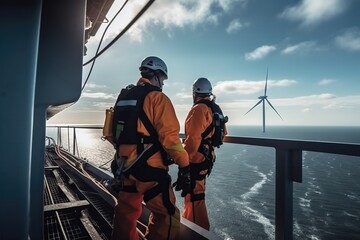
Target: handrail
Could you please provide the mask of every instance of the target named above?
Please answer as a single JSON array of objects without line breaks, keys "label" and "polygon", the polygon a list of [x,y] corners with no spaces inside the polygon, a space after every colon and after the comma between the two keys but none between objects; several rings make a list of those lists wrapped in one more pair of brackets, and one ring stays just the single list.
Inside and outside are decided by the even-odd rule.
[{"label": "handrail", "polygon": [[224,142],[230,143],[251,145],[275,148],[275,167],[276,171],[275,200],[275,240],[293,239],[293,182],[302,182],[302,152],[307,151],[329,153],[354,156],[360,156],[360,144],[318,141],[291,140],[267,138],[243,137],[226,136]]},{"label": "handrail", "polygon": [[226,136],[223,142],[241,144],[252,145],[277,148],[283,148],[299,150],[306,151],[310,151],[328,153],[347,155],[356,156],[360,156],[360,144],[352,143],[331,142],[327,141],[301,140],[277,139],[275,138],[264,138],[248,137],[244,137]]},{"label": "handrail", "polygon": [[[269,138],[248,137],[225,136],[224,141],[225,143],[229,143],[250,145],[266,147],[271,147],[275,149],[275,167],[276,171],[275,200],[275,240],[289,240],[293,239],[293,182],[302,182],[302,155],[303,151],[307,151],[328,153],[355,156],[360,156],[360,144],[352,143],[346,143],[322,141],[304,140],[296,140]],[[102,126],[92,126],[80,125],[78,126],[49,126],[47,127],[66,128],[74,128],[74,135],[76,128],[98,129],[102,129]],[[180,134],[179,137],[184,138],[185,134]]]}]

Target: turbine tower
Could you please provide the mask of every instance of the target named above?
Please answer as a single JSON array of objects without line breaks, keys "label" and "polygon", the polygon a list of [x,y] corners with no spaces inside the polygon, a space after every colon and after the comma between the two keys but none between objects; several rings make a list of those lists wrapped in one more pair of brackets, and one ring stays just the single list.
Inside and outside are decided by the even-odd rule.
[{"label": "turbine tower", "polygon": [[244,114],[244,116],[261,103],[262,103],[263,109],[263,132],[265,132],[265,101],[269,104],[272,109],[276,112],[279,117],[283,120],[279,113],[276,110],[267,98],[269,96],[265,95],[267,94],[267,88],[268,72],[268,68],[267,71],[265,85],[264,95],[263,96],[259,96],[258,99],[260,99],[253,107]]}]

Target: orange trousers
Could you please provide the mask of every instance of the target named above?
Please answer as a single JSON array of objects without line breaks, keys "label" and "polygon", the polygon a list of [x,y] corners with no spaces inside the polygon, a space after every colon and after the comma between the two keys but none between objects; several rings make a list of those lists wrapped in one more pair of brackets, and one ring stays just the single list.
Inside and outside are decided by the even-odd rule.
[{"label": "orange trousers", "polygon": [[[136,229],[137,221],[141,215],[142,211],[143,194],[148,190],[157,185],[157,182],[141,182],[131,175],[129,177],[124,179],[124,186],[136,186],[137,191],[136,193],[132,193],[121,191],[117,197],[117,205],[115,206],[112,237],[111,240],[139,240],[139,236]],[[175,207],[175,212],[173,215],[169,215],[167,208],[164,206],[161,193],[151,199],[146,203],[146,207],[151,211],[148,224],[148,228],[145,236],[147,240],[177,239],[175,238],[180,228],[180,214],[179,210],[175,205],[175,196],[170,181],[169,183],[169,191],[170,201]]]},{"label": "orange trousers", "polygon": [[[207,230],[211,229],[210,228],[210,227],[205,199],[203,200],[199,200],[192,202],[191,199],[191,195],[187,194],[184,199],[184,206],[183,217],[192,222]],[[196,180],[195,182],[195,186],[193,190],[194,195],[195,194],[200,194],[205,193],[205,190],[206,178],[203,180]]]}]

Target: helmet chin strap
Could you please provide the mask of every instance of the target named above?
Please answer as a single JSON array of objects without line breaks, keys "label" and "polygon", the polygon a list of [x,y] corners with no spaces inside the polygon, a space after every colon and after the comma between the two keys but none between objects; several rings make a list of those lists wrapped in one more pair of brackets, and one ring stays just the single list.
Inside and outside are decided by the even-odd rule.
[{"label": "helmet chin strap", "polygon": [[156,81],[157,79],[158,86],[162,91],[162,85],[160,79],[157,75],[155,75]]}]

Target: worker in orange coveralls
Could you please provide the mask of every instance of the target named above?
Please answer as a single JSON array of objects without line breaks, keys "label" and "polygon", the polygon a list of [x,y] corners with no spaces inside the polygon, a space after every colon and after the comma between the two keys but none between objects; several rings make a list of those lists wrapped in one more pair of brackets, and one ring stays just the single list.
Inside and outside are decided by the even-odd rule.
[{"label": "worker in orange coveralls", "polygon": [[[184,142],[184,146],[189,155],[191,172],[192,191],[191,194],[187,194],[184,200],[184,208],[183,217],[191,221],[209,231],[210,226],[208,216],[205,200],[205,190],[206,176],[209,176],[215,161],[215,153],[214,148],[221,146],[223,137],[227,134],[225,124],[227,121],[227,117],[223,117],[221,109],[215,102],[215,97],[212,93],[212,86],[210,82],[207,78],[198,78],[193,85],[193,100],[194,104],[187,116],[185,123],[185,132],[186,138]],[[222,128],[219,126],[214,124],[214,112],[220,113],[220,118],[222,121]]]},{"label": "worker in orange coveralls", "polygon": [[174,163],[178,165],[178,178],[174,185],[176,190],[182,190],[182,196],[191,191],[190,182],[190,174],[188,154],[184,149],[179,136],[180,126],[170,99],[162,91],[163,81],[169,77],[166,64],[158,57],[150,56],[143,60],[139,69],[142,77],[138,81],[136,86],[129,86],[121,92],[114,107],[113,130],[114,141],[118,150],[118,158],[112,162],[112,168],[116,181],[112,188],[119,192],[115,209],[113,226],[112,239],[123,239],[138,240],[139,236],[136,228],[138,219],[142,213],[142,201],[151,212],[145,237],[149,239],[175,239],[180,227],[180,211],[175,205],[175,197],[167,165]]}]

